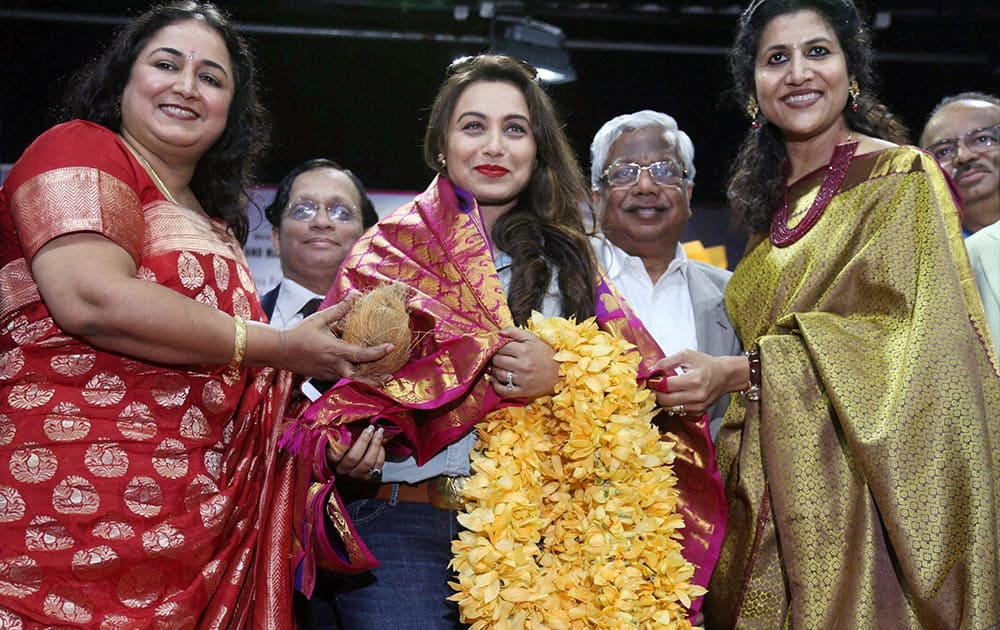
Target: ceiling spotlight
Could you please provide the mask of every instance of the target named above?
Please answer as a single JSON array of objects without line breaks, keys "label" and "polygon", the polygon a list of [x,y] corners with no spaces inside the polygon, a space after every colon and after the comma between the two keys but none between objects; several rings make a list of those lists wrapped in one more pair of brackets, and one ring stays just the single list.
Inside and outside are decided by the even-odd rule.
[{"label": "ceiling spotlight", "polygon": [[576,80],[576,73],[571,63],[569,54],[565,46],[565,36],[558,27],[528,18],[515,18],[504,16],[497,16],[496,21],[508,23],[502,36],[498,37],[493,47],[496,52],[520,59],[530,64],[537,70],[539,80],[550,84],[567,83]]}]

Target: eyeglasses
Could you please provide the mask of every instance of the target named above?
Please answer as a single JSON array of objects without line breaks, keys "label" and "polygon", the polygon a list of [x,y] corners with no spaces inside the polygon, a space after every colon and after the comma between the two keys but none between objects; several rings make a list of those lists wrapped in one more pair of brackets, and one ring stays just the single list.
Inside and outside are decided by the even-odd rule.
[{"label": "eyeglasses", "polygon": [[959,143],[969,152],[981,154],[997,146],[1000,129],[1000,124],[974,130],[961,137],[942,140],[924,148],[942,164],[947,164],[953,161],[957,155]]},{"label": "eyeglasses", "polygon": [[679,167],[671,161],[659,161],[645,166],[634,163],[618,163],[610,165],[602,174],[602,178],[610,185],[615,188],[631,187],[639,181],[642,171],[647,171],[654,182],[660,185],[678,185],[688,177],[685,169]]},{"label": "eyeglasses", "polygon": [[[312,221],[317,215],[321,206],[312,200],[296,200],[289,205],[285,215],[297,221]],[[354,222],[360,214],[354,208],[342,202],[337,201],[325,207],[326,213],[330,221],[335,222]]]}]

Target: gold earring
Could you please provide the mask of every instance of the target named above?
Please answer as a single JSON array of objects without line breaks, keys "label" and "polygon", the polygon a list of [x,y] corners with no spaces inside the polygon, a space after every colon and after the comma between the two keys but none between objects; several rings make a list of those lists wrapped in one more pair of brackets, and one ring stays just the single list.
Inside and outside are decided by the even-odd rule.
[{"label": "gold earring", "polygon": [[441,171],[445,171],[447,167],[447,163],[445,158],[440,152],[436,157]]},{"label": "gold earring", "polygon": [[752,121],[751,127],[755,130],[760,128],[761,124],[758,118],[759,116],[759,106],[755,96],[752,94],[749,98],[746,110]]},{"label": "gold earring", "polygon": [[860,94],[860,89],[856,79],[852,78],[849,85],[849,107],[852,112],[857,112],[859,108],[857,100]]}]

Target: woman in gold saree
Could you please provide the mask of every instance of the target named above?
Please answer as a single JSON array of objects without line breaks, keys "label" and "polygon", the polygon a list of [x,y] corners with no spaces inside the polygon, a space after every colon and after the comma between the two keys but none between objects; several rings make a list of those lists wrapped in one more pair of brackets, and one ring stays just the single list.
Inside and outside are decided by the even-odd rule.
[{"label": "woman in gold saree", "polygon": [[933,158],[913,147],[899,146],[904,131],[873,95],[871,37],[851,0],[760,0],[745,11],[730,59],[738,95],[754,120],[730,179],[729,194],[735,211],[754,236],[729,285],[726,306],[751,357],[754,394],[731,406],[720,434],[720,460],[731,513],[726,541],[706,602],[707,621],[712,628],[986,628],[1000,624],[1000,553],[997,542],[1000,495],[1000,382],[996,357],[986,343],[984,316],[961,238],[957,196]]}]

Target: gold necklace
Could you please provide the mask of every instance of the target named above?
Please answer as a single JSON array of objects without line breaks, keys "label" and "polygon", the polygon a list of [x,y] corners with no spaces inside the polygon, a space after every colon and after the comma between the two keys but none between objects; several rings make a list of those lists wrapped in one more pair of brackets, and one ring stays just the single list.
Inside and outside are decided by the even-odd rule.
[{"label": "gold necklace", "polygon": [[119,137],[134,156],[140,163],[150,176],[161,193],[173,204],[179,205],[171,193],[151,165],[135,148],[123,135],[118,134]]}]

